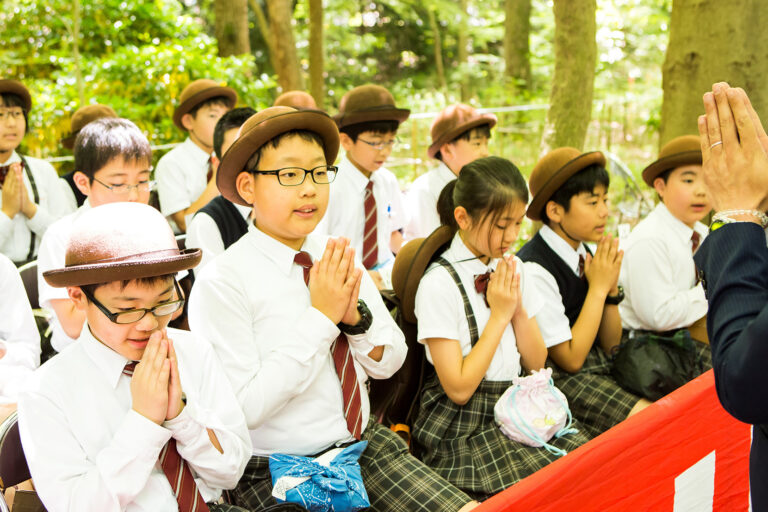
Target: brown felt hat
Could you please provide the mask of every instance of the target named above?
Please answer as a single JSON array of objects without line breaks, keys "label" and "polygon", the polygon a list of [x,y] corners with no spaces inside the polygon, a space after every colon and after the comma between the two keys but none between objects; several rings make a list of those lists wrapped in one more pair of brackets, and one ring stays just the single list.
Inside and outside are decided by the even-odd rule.
[{"label": "brown felt hat", "polygon": [[702,164],[702,155],[699,136],[693,135],[682,135],[671,140],[662,147],[658,159],[645,168],[642,173],[642,177],[646,184],[653,188],[653,183],[656,177],[666,171],[680,166]]},{"label": "brown felt hat", "polygon": [[476,109],[466,104],[456,104],[445,108],[438,115],[431,125],[431,133],[432,143],[429,147],[427,153],[430,158],[434,158],[437,153],[443,145],[452,141],[464,133],[477,127],[487,125],[492,128],[497,124],[497,117],[491,113],[482,114],[478,113]]},{"label": "brown felt hat", "polygon": [[296,90],[294,91],[289,91],[282,94],[275,100],[273,106],[286,106],[298,109],[308,109],[317,110],[318,108],[314,99],[310,94],[303,91]]},{"label": "brown felt hat", "polygon": [[71,126],[70,134],[61,139],[61,143],[66,149],[73,150],[75,141],[81,129],[90,123],[98,119],[107,118],[118,118],[117,114],[111,107],[100,104],[93,104],[84,106],[78,109],[73,115],[70,122]]},{"label": "brown felt hat", "polygon": [[555,192],[572,176],[589,166],[597,164],[605,167],[606,159],[602,152],[597,151],[584,153],[573,147],[561,147],[551,151],[541,158],[532,171],[529,181],[529,188],[532,198],[526,214],[531,220],[541,220],[541,214],[545,206]]},{"label": "brown felt hat", "polygon": [[129,202],[120,202],[103,205],[84,211],[73,225],[66,251],[65,267],[44,272],[43,276],[48,284],[54,287],[62,287],[104,283],[172,274],[195,267],[203,256],[201,249],[191,249],[180,251],[172,230],[164,216],[157,210],[145,204]]},{"label": "brown felt hat", "polygon": [[222,158],[217,173],[216,184],[223,197],[237,204],[250,206],[240,195],[236,187],[236,179],[239,173],[245,171],[245,166],[254,153],[266,143],[280,134],[295,130],[304,130],[317,133],[324,142],[324,151],[327,164],[332,165],[335,161],[339,147],[339,134],[335,123],[326,113],[318,110],[298,110],[292,107],[278,106],[265,109],[249,118],[241,127],[236,139]]},{"label": "brown felt hat", "polygon": [[24,104],[22,108],[29,113],[32,104],[30,92],[21,82],[9,79],[0,79],[0,93],[11,93],[21,97]]},{"label": "brown felt hat", "polygon": [[395,121],[402,124],[410,115],[410,110],[396,107],[393,95],[384,87],[372,84],[368,84],[353,88],[342,97],[339,107],[339,112],[333,117],[339,128],[366,122],[383,121]]},{"label": "brown felt hat", "polygon": [[417,322],[414,309],[416,292],[421,278],[438,250],[450,243],[454,235],[453,230],[446,226],[442,226],[433,231],[427,238],[417,238],[410,241],[400,249],[395,259],[391,275],[394,292],[399,299],[401,311],[406,321],[413,323]]},{"label": "brown felt hat", "polygon": [[181,121],[182,117],[191,111],[194,107],[207,100],[219,96],[227,98],[229,108],[233,108],[237,102],[238,96],[235,90],[211,79],[198,79],[188,84],[183,90],[179,98],[179,106],[174,110],[173,121],[176,126],[183,131],[186,131]]}]

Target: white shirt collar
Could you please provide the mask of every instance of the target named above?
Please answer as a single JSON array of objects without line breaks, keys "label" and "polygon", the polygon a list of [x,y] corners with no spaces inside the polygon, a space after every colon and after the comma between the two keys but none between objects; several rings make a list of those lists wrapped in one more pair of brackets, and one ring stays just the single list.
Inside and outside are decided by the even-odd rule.
[{"label": "white shirt collar", "polygon": [[[273,262],[286,276],[289,276],[294,264],[294,257],[298,252],[263,232],[250,221],[247,234],[242,236],[267,258]],[[316,257],[314,245],[308,236],[305,240],[301,249],[310,253],[314,261]]]},{"label": "white shirt collar", "polygon": [[21,158],[19,154],[14,150],[9,158],[4,162],[0,163],[0,166],[4,166],[9,165],[16,162],[20,162]]},{"label": "white shirt collar", "polygon": [[94,364],[103,374],[112,387],[116,388],[125,365],[131,361],[129,360],[101,342],[94,336],[86,321],[78,341],[82,345],[85,352],[90,357]]},{"label": "white shirt collar", "polygon": [[491,259],[488,265],[484,264],[480,259],[476,257],[463,241],[458,231],[454,236],[448,250],[446,251],[447,259],[452,265],[460,264],[473,274],[481,274],[490,271],[494,271],[499,259]]},{"label": "white shirt collar", "polygon": [[457,179],[457,175],[453,173],[453,171],[442,161],[438,160],[438,165],[435,169],[438,175],[446,184],[451,181]]},{"label": "white shirt collar", "polygon": [[[659,202],[654,210],[659,219],[663,222],[684,242],[690,242],[694,231],[698,231],[701,236],[702,234],[702,230],[689,227],[683,222],[674,216],[668,209],[664,203]],[[700,225],[704,227],[702,223],[696,222],[696,228]]]},{"label": "white shirt collar", "polygon": [[370,178],[366,178],[364,174],[351,162],[346,154],[345,154],[339,165],[340,172],[345,173],[345,177],[353,186],[353,187],[362,191],[365,189],[369,181],[376,181],[376,172],[371,173]]},{"label": "white shirt collar", "polygon": [[580,256],[586,258],[587,252],[582,242],[575,251],[570,244],[556,233],[548,225],[543,225],[539,232],[542,237],[549,247],[578,275],[579,262]]},{"label": "white shirt collar", "polygon": [[206,164],[208,160],[211,157],[211,153],[207,153],[202,149],[189,137],[181,144],[188,146],[186,150],[191,158]]}]

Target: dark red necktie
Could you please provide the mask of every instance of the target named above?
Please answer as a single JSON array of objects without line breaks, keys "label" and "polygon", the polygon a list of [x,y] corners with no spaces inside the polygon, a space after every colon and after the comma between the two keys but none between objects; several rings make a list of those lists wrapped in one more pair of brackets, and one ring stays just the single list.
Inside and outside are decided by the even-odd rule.
[{"label": "dark red necktie", "polygon": [[377,213],[376,202],[373,193],[373,182],[369,180],[364,192],[364,210],[365,216],[363,246],[363,256],[362,261],[366,269],[370,269],[374,267],[378,261],[377,224]]},{"label": "dark red necktie", "polygon": [[[200,494],[195,481],[188,466],[178,452],[175,439],[171,438],[160,452],[159,461],[173,491],[178,504],[179,512],[209,512],[209,508]],[[132,377],[137,362],[132,362],[125,365],[122,374]]]},{"label": "dark red necktie", "polygon": [[578,274],[580,278],[584,278],[585,260],[584,256],[583,255],[579,255],[578,272]]},{"label": "dark red necktie", "polygon": [[6,165],[4,166],[0,166],[0,187],[3,184],[9,171],[10,171],[11,165]]},{"label": "dark red necktie", "polygon": [[698,232],[694,231],[692,234],[691,238],[692,244],[692,253],[695,253],[700,244],[701,238],[700,234]]},{"label": "dark red necktie", "polygon": [[[335,367],[342,388],[344,412],[349,432],[357,439],[361,439],[362,427],[362,404],[359,385],[353,359],[346,337],[342,332],[334,342],[331,349]],[[303,267],[304,283],[309,285],[309,273],[313,263],[311,257],[307,252],[301,251],[294,256],[294,263]]]},{"label": "dark red necktie", "polygon": [[490,308],[487,298],[487,287],[490,277],[491,272],[486,272],[485,274],[479,274],[474,276],[474,282],[475,288],[477,292],[483,294],[486,306]]},{"label": "dark red necktie", "polygon": [[207,169],[206,184],[210,181],[213,175],[213,166],[212,155],[208,157],[207,164]]}]

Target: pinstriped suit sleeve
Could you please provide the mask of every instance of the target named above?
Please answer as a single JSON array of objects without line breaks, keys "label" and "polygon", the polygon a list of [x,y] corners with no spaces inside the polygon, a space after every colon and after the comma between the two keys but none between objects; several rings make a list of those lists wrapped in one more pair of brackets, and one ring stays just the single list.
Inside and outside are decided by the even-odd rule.
[{"label": "pinstriped suit sleeve", "polygon": [[765,233],[758,225],[751,223],[734,223],[722,227],[709,235],[695,256],[697,267],[704,280],[709,306],[707,327],[710,340],[717,393],[724,408],[737,419],[753,424],[768,423],[768,409],[765,398],[768,388],[768,250]]}]

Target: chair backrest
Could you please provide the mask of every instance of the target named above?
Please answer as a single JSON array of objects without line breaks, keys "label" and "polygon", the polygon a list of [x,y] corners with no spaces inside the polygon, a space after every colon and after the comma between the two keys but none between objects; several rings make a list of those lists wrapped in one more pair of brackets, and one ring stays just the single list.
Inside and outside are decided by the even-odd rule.
[{"label": "chair backrest", "polygon": [[23,283],[29,301],[32,309],[36,309],[40,308],[39,303],[38,283],[37,266],[37,261],[35,260],[22,265],[18,270]]},{"label": "chair backrest", "polygon": [[0,489],[5,489],[30,479],[30,474],[21,443],[16,412],[13,412],[0,426]]},{"label": "chair backrest", "polygon": [[180,235],[176,235],[176,239],[179,250],[183,250],[182,251],[186,249],[186,244],[187,234],[178,234]]}]

